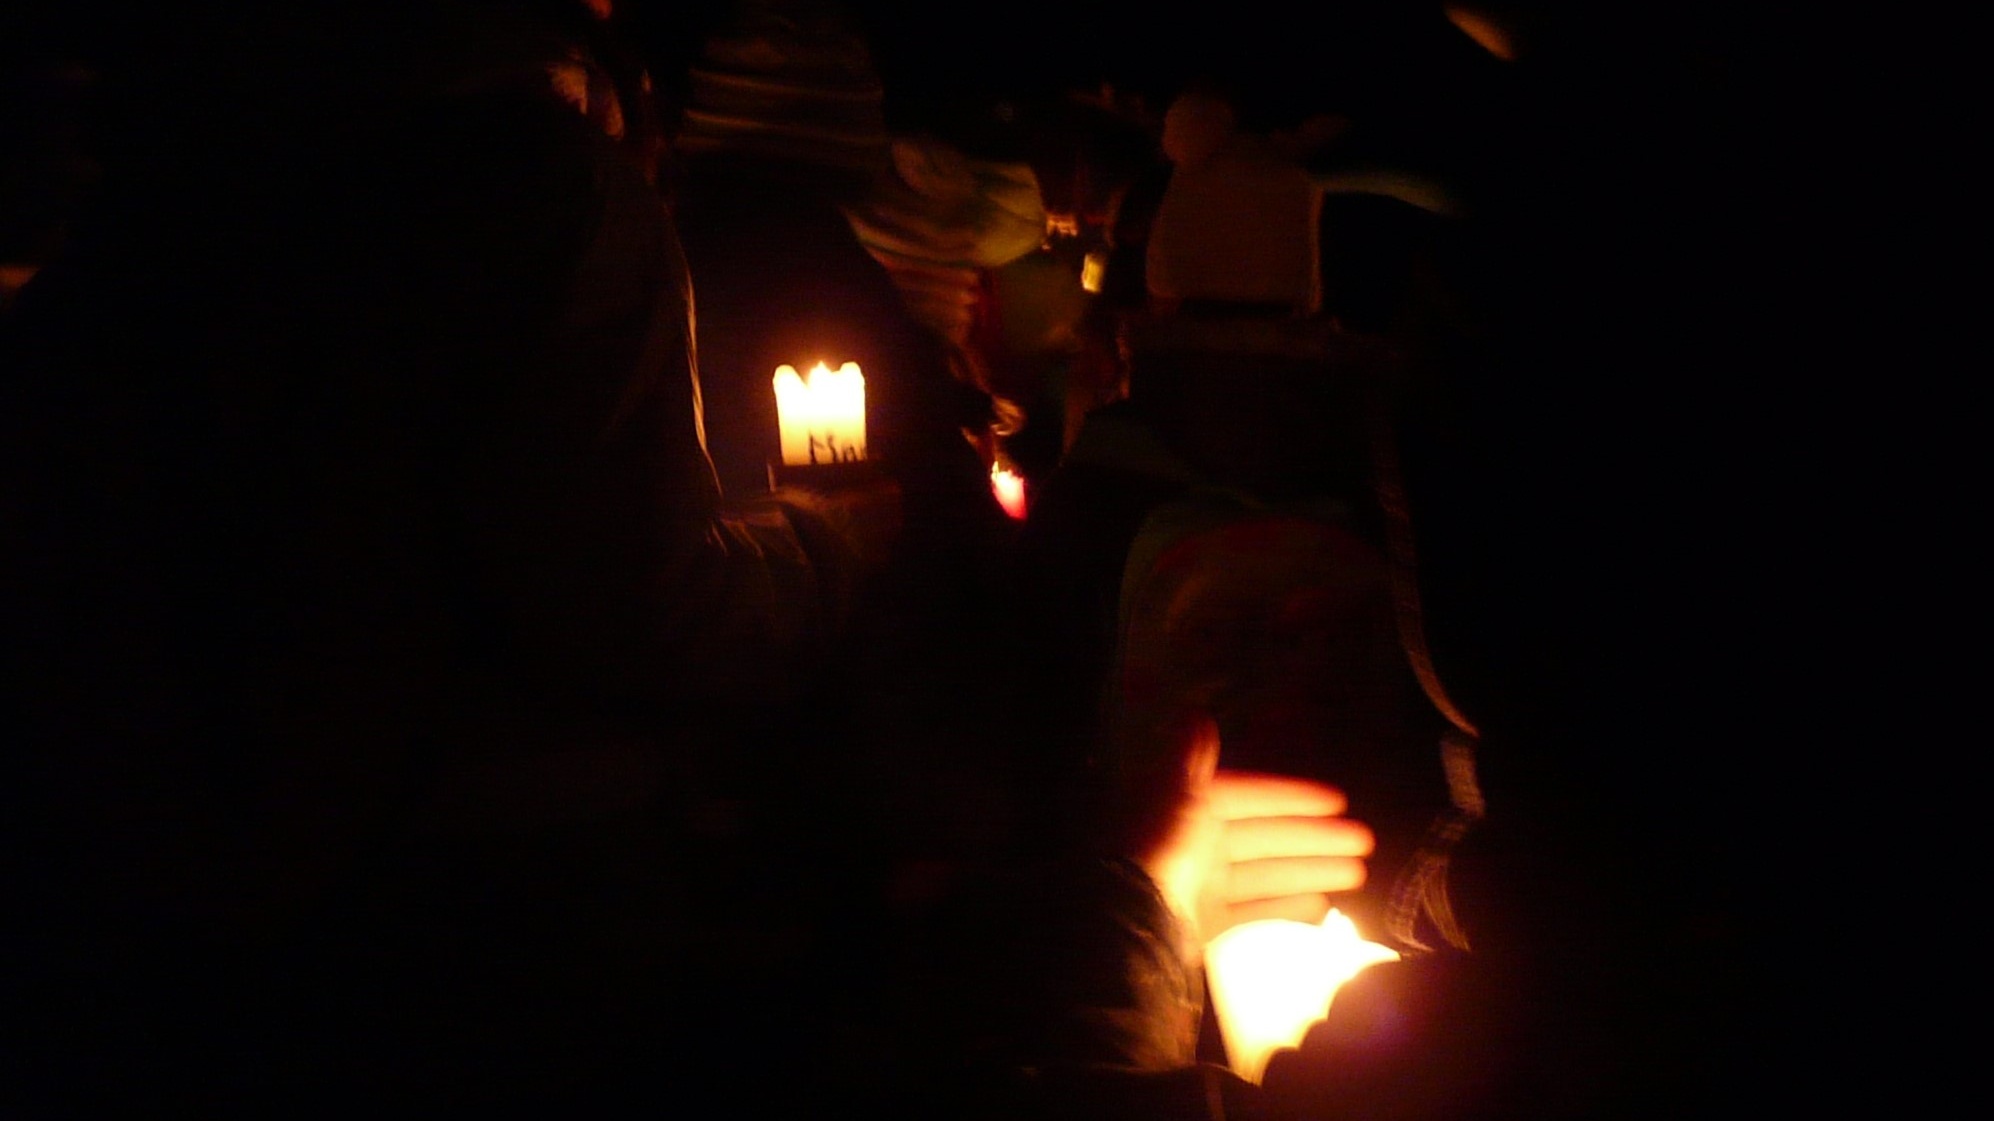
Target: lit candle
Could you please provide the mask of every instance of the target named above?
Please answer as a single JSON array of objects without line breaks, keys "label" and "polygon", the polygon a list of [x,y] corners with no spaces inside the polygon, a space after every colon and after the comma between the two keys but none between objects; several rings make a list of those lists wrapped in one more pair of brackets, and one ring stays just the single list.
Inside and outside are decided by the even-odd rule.
[{"label": "lit candle", "polygon": [[1002,509],[1013,519],[1023,519],[1026,514],[1025,482],[1023,478],[1003,466],[993,464],[991,472],[991,483],[993,492]]},{"label": "lit candle", "polygon": [[866,439],[864,378],[857,363],[846,362],[835,372],[819,361],[804,378],[791,365],[779,365],[773,378],[777,404],[783,464],[794,466],[862,461],[866,458]]},{"label": "lit candle", "polygon": [[1396,950],[1363,940],[1348,917],[1333,908],[1319,925],[1276,919],[1246,923],[1222,933],[1207,946],[1206,961],[1215,1011],[1231,1068],[1242,1078],[1259,1084],[1275,1050],[1298,1048],[1310,1027],[1326,1016],[1339,986],[1370,965],[1400,958]]},{"label": "lit candle", "polygon": [[1083,259],[1081,278],[1081,286],[1087,293],[1098,294],[1103,291],[1108,260],[1105,252],[1097,250],[1086,253]]}]

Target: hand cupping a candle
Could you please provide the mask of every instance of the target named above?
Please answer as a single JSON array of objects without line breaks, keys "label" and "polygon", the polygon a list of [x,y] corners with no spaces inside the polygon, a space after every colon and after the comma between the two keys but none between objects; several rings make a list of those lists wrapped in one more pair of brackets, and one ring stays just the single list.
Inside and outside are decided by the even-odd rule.
[{"label": "hand cupping a candle", "polygon": [[1128,853],[1152,879],[1173,911],[1193,929],[1198,947],[1237,925],[1267,917],[1317,923],[1328,912],[1331,895],[1362,887],[1375,837],[1366,825],[1343,816],[1347,799],[1333,786],[1292,777],[1221,769],[1217,723],[1203,713],[1186,713],[1151,723],[1146,734],[1159,739],[1138,757],[1155,759],[1155,766],[1134,766],[1126,771]]},{"label": "hand cupping a candle", "polygon": [[1344,791],[1322,782],[1260,771],[1220,768],[1222,722],[1246,758],[1306,758],[1318,740],[1278,718],[1296,702],[1333,705],[1350,667],[1333,656],[1367,637],[1365,609],[1377,572],[1336,526],[1296,517],[1241,517],[1238,509],[1217,501],[1161,510],[1144,527],[1129,562],[1111,744],[1132,854],[1187,930],[1179,946],[1187,964],[1202,963],[1231,1068],[1244,1080],[1259,1083],[1274,1052],[1293,1048],[1329,1010],[1339,985],[1361,970],[1399,955],[1368,940],[1331,907],[1332,896],[1362,888],[1376,841],[1370,827],[1347,817]]},{"label": "hand cupping a candle", "polygon": [[1220,718],[1239,735],[1253,732],[1260,700],[1273,694],[1268,682],[1293,682],[1312,695],[1335,687],[1333,663],[1301,657],[1323,644],[1318,635],[1358,629],[1355,612],[1375,578],[1335,528],[1297,518],[1241,518],[1229,504],[1190,506],[1154,514],[1132,552],[1126,585],[1112,748],[1121,772],[1123,812],[1153,815],[1134,835],[1134,853],[1180,915],[1195,924],[1202,943],[1243,922],[1272,917],[1316,923],[1327,913],[1330,895],[1362,888],[1375,840],[1369,827],[1343,816],[1348,802],[1340,788],[1300,778],[1220,767]]},{"label": "hand cupping a candle", "polygon": [[1220,770],[1218,725],[1200,712],[1154,726],[1156,756],[1174,769],[1127,788],[1150,812],[1135,816],[1130,851],[1184,927],[1178,946],[1187,966],[1203,962],[1231,1069],[1247,1082],[1260,1083],[1275,1052],[1297,1048],[1310,1028],[1329,1014],[1341,984],[1373,965],[1398,959],[1395,950],[1365,940],[1329,902],[1332,895],[1361,888],[1375,840],[1369,827],[1342,816],[1346,798],[1333,786],[1287,776]]}]

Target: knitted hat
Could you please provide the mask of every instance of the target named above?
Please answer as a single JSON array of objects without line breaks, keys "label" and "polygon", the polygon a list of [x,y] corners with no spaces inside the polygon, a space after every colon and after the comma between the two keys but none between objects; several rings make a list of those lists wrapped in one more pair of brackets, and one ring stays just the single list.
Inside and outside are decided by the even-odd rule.
[{"label": "knitted hat", "polygon": [[818,165],[871,170],[884,163],[887,142],[883,112],[883,92],[868,45],[829,6],[779,1],[747,4],[734,22],[704,42],[700,59],[688,69],[689,99],[677,145],[688,154],[729,151]]},{"label": "knitted hat", "polygon": [[1165,141],[1174,166],[1150,230],[1145,270],[1150,294],[1167,299],[1281,307],[1303,314],[1319,309],[1318,224],[1321,189],[1292,157],[1264,138],[1235,131],[1229,106],[1193,93],[1178,100],[1166,116]]}]

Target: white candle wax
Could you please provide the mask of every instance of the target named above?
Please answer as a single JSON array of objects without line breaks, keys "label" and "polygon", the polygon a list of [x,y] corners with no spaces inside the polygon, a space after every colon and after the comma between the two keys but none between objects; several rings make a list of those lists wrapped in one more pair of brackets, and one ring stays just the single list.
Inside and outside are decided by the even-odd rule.
[{"label": "white candle wax", "polygon": [[790,364],[777,367],[774,377],[783,464],[794,466],[860,461],[866,459],[866,426],[864,377],[857,363],[846,362],[835,372],[819,361],[804,378]]}]

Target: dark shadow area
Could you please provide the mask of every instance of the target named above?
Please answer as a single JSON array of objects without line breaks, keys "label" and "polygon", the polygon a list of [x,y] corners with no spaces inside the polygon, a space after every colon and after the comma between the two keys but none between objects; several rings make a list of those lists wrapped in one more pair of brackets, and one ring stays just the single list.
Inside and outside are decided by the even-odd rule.
[{"label": "dark shadow area", "polygon": [[[875,42],[888,122],[1055,167],[1087,141],[1028,126],[1068,122],[1073,94],[1110,88],[1152,110],[1146,128],[1193,77],[1222,78],[1272,127],[1322,107],[1362,121],[1362,152],[1452,184],[1468,217],[1443,228],[1368,195],[1340,209],[1325,255],[1354,265],[1344,315],[1375,318],[1439,276],[1464,326],[1400,443],[1432,658],[1480,729],[1487,818],[1459,851],[1451,876],[1475,952],[1436,964],[1421,1019],[1452,1025],[1421,1045],[1431,1067],[1382,1071],[1432,1093],[1402,1102],[1407,1118],[1581,1120],[1745,1113],[1763,1054],[1791,1021],[1760,965],[1792,947],[1772,933],[1767,865],[1786,849],[1790,773],[1819,748],[1797,735],[1812,657],[1794,627],[1795,429],[1809,422],[1792,404],[1818,375],[1797,343],[1822,278],[1794,278],[1821,255],[1786,205],[1798,154],[1777,29],[1754,12],[1606,13],[1584,4],[1504,4],[1518,57],[1495,60],[1433,10],[1376,3],[1305,12],[1285,3],[1161,6],[1026,3],[986,9],[856,0],[851,8]],[[505,973],[509,954],[559,965],[503,1009],[453,990],[455,1021],[487,1016],[486,1037],[432,1043],[441,1064],[531,1062],[513,1049],[562,1039],[574,992],[599,1000],[606,1017],[576,1029],[577,1051],[627,1031],[614,1055],[563,1054],[560,1077],[626,1076],[649,1046],[727,1059],[643,1100],[688,1102],[715,1082],[744,1085],[742,1100],[810,1109],[810,1084],[782,1089],[781,1049],[856,1101],[892,1096],[866,1081],[888,1001],[837,966],[894,954],[863,939],[888,925],[897,897],[868,898],[829,943],[801,952],[787,909],[832,904],[892,843],[859,829],[806,854],[728,849],[730,800],[683,809],[695,846],[614,797],[600,827],[499,842],[476,857],[489,882],[441,875],[458,853],[366,853],[351,868],[394,867],[407,881],[356,897],[389,911],[409,946],[332,946],[380,915],[342,914],[318,935],[354,985],[306,985],[328,1016],[367,1026],[393,1019],[381,976],[407,980],[407,962],[480,955],[458,978]],[[8,14],[0,36],[0,302],[65,253],[107,170],[201,195],[213,225],[144,233],[208,283],[267,249],[261,231],[293,233],[346,273],[274,261],[309,299],[295,308],[238,285],[225,294],[306,330],[355,309],[381,321],[341,324],[348,360],[413,304],[380,307],[348,287],[407,264],[400,247],[301,234],[284,200],[366,207],[386,179],[341,164],[377,150],[316,144],[310,130],[336,121],[339,92],[295,88],[263,58],[338,56],[321,25],[289,27],[281,49],[195,7],[122,19],[84,3]],[[923,783],[976,785],[991,768],[1069,765],[1045,744],[1004,745],[1006,719],[1057,721],[1064,698],[1033,694],[1011,709],[1004,688],[1088,691],[1103,651],[1083,645],[1036,652],[983,595],[1015,574],[965,548],[924,555],[872,604],[872,662],[893,672],[856,703],[838,693],[857,661],[789,702],[905,723],[909,738],[868,761],[921,776],[840,773],[823,752],[851,749],[841,732],[755,754],[790,731],[781,710],[741,706],[718,738],[775,767],[793,833],[846,824],[830,797],[872,798],[937,834],[975,834],[987,807],[923,800]],[[205,553],[168,557],[175,586],[236,595],[239,618],[211,619],[198,597],[128,621],[109,598],[91,616],[119,635],[212,626],[191,641],[290,705],[282,665],[255,664],[256,595],[286,592],[254,568],[277,523],[203,526],[241,558],[243,570],[196,571]],[[148,465],[185,449],[163,435],[78,487],[94,511],[143,515],[94,547],[179,540]],[[285,508],[284,484],[237,472],[276,439],[221,408],[181,485],[221,485],[250,516]],[[584,956],[659,965],[644,938],[682,939],[671,894],[644,878],[661,867],[727,917],[696,936],[715,967],[674,961],[686,988],[625,988]],[[668,103],[719,7],[718,3],[629,5]],[[164,257],[113,287],[127,315],[106,328],[177,331],[206,313],[175,287],[181,265]],[[527,304],[529,293],[444,288],[501,273],[464,267],[396,281],[463,321]],[[1269,1073],[1273,1100],[1308,1121],[1332,1095],[1319,1035]],[[242,168],[188,165],[171,141],[226,106]],[[764,1024],[715,976],[765,959],[784,963],[746,989],[796,1020]],[[67,689],[67,650],[7,649],[20,681]],[[649,808],[683,776],[642,762],[604,782]],[[314,745],[331,790],[371,763],[396,767],[391,734],[375,757]],[[727,881],[733,871],[795,861],[823,874],[795,888]],[[113,668],[139,690],[181,679],[133,644]],[[274,406],[312,435],[331,425],[309,385]],[[1138,519],[1112,508],[1089,544],[1120,559]],[[316,1085],[319,1040],[307,1038],[271,1084]],[[954,720],[964,724],[962,775],[918,737]],[[434,155],[416,123],[389,134],[403,171]],[[1018,446],[1049,474],[1066,433],[1040,427]],[[994,635],[993,650],[1045,661],[983,673],[975,642]],[[333,561],[283,577],[338,590],[351,575]],[[920,900],[935,866],[910,860],[891,888]],[[160,196],[138,191],[107,219],[143,226]],[[213,715],[175,696],[143,698],[192,728]],[[143,768],[109,812],[146,817]],[[426,417],[441,401],[413,401],[383,372],[371,388]],[[203,976],[269,977],[256,961],[211,960]],[[752,787],[763,776],[731,754],[716,784]],[[155,574],[122,574],[103,586],[143,602]],[[521,923],[524,942],[483,941],[481,919]],[[70,532],[66,514],[14,508],[4,516]],[[264,990],[238,1009],[245,1025],[290,997]],[[600,936],[572,939],[563,917],[599,910]],[[226,74],[179,68],[179,52],[236,61]],[[136,379],[143,405],[179,415],[158,382]],[[1381,1026],[1395,1011],[1359,988],[1349,999]],[[129,420],[111,386],[90,417]],[[1133,130],[1105,164],[1140,166]],[[5,419],[17,442],[74,448]],[[333,636],[359,624],[327,612],[310,620]],[[429,454],[383,430],[385,454]],[[862,1024],[806,1017],[815,1001]],[[737,1031],[746,1052],[694,1035]],[[242,791],[200,789],[194,801],[224,803]],[[374,486],[373,463],[334,464]],[[387,664],[350,669],[395,686]],[[101,573],[58,574],[72,593]],[[703,1025],[657,1025],[691,1007]],[[520,170],[489,152],[491,176]],[[373,33],[423,36],[389,20]]]}]

